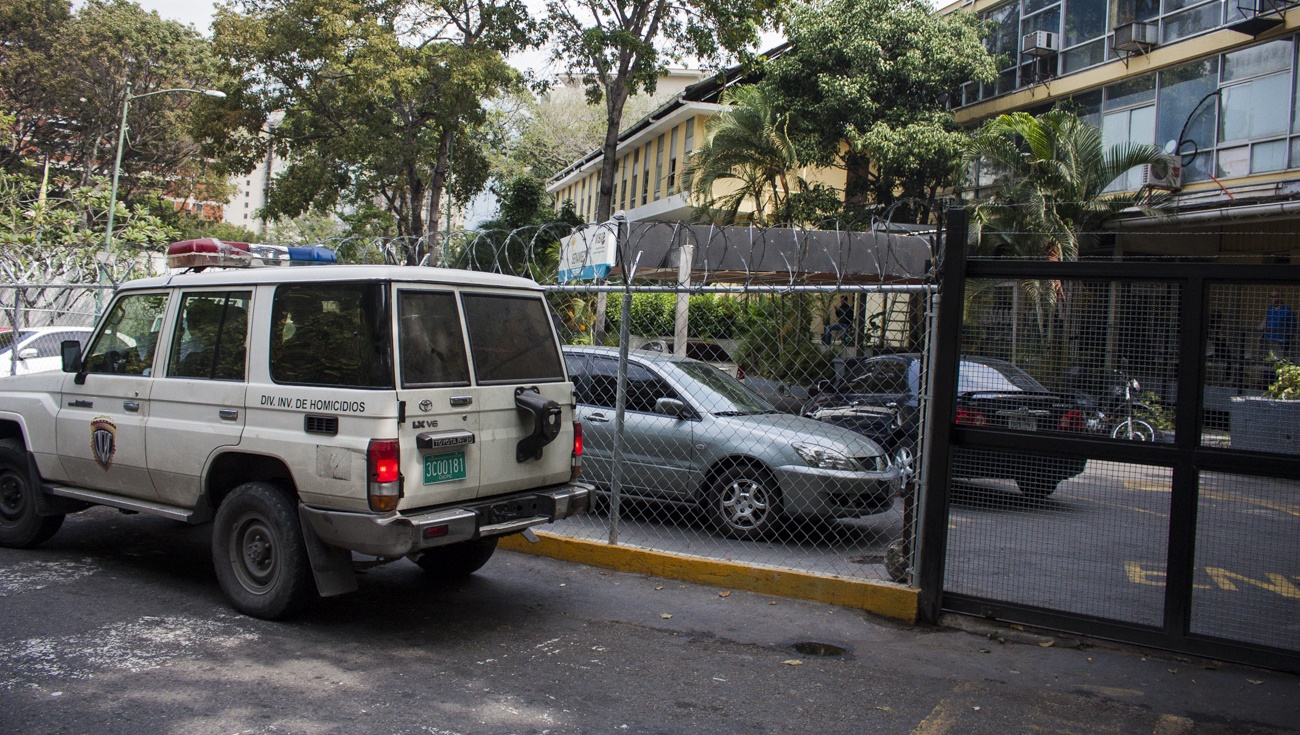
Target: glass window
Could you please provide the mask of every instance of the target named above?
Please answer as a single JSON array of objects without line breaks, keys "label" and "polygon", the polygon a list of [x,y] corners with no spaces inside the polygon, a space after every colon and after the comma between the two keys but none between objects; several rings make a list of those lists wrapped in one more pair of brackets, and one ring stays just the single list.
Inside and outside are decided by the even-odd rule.
[{"label": "glass window", "polygon": [[1252,147],[1250,169],[1252,173],[1260,173],[1281,170],[1287,168],[1288,141],[1286,139],[1256,144]]},{"label": "glass window", "polygon": [[1221,24],[1222,10],[1222,2],[1210,2],[1164,18],[1163,31],[1163,42],[1168,43],[1200,33],[1217,27]]},{"label": "glass window", "polygon": [[416,387],[468,385],[470,381],[460,317],[454,294],[446,292],[410,291],[403,290],[398,292],[399,347],[401,358],[401,374],[403,387]]},{"label": "glass window", "polygon": [[[1113,146],[1128,143],[1153,144],[1155,109],[1154,105],[1104,114],[1102,120],[1102,134],[1104,147],[1108,149]],[[1105,191],[1114,191],[1137,190],[1141,185],[1141,170],[1134,167],[1106,187]]]},{"label": "glass window", "polygon": [[669,159],[669,163],[667,185],[667,191],[670,195],[676,193],[676,182],[678,139],[678,127],[674,126],[670,132]]},{"label": "glass window", "polygon": [[1107,26],[1108,0],[1065,0],[1065,14],[1064,45],[1068,47],[1106,35],[1109,30]]},{"label": "glass window", "polygon": [[663,174],[664,135],[661,134],[657,139],[655,171],[654,196],[655,201],[659,200],[661,196]]},{"label": "glass window", "polygon": [[173,335],[169,357],[167,376],[213,380],[244,380],[248,335],[248,316],[251,297],[251,291],[223,293],[190,293],[184,295],[180,307],[178,323]]},{"label": "glass window", "polygon": [[1218,159],[1217,176],[1223,178],[1245,176],[1249,174],[1250,154],[1248,145],[1218,150]]},{"label": "glass window", "polygon": [[1111,110],[1155,101],[1155,94],[1156,74],[1147,74],[1114,84],[1105,87],[1104,110]]},{"label": "glass window", "polygon": [[1227,82],[1289,69],[1291,64],[1293,53],[1293,42],[1289,39],[1259,45],[1223,55],[1223,82]]},{"label": "glass window", "polygon": [[1033,16],[1025,18],[1022,22],[1021,34],[1027,34],[1038,30],[1060,33],[1060,8],[1057,6],[1050,10],[1045,11]]},{"label": "glass window", "polygon": [[1059,0],[1024,0],[1024,10],[1025,14],[1031,14],[1038,11],[1053,5],[1057,4]]},{"label": "glass window", "polygon": [[541,297],[506,296],[483,294],[464,294],[462,298],[477,381],[481,384],[495,384],[513,382],[556,382],[564,379],[559,350],[552,328],[548,307]]},{"label": "glass window", "polygon": [[1180,153],[1191,155],[1198,149],[1211,149],[1214,144],[1217,105],[1205,97],[1217,89],[1218,56],[1171,68],[1161,72],[1157,119],[1156,143],[1162,147],[1171,142],[1177,143],[1181,132],[1185,144]]},{"label": "glass window", "polygon": [[1255,79],[1249,82],[1223,88],[1220,98],[1220,122],[1219,141],[1251,140],[1284,134],[1289,126],[1290,105],[1278,104],[1278,100],[1289,99],[1292,84],[1286,72]]},{"label": "glass window", "polygon": [[1089,92],[1075,95],[1061,106],[1074,112],[1081,120],[1099,128],[1101,121],[1100,113],[1102,101],[1102,90]]},{"label": "glass window", "polygon": [[129,294],[118,299],[113,305],[83,364],[83,369],[90,373],[105,373],[150,376],[167,298],[166,294]]},{"label": "glass window", "polygon": [[282,285],[276,289],[272,311],[270,369],[272,379],[278,383],[366,388],[394,388],[389,309],[384,286],[378,283],[318,283]]},{"label": "glass window", "polygon": [[1160,0],[1112,0],[1112,16],[1116,26],[1131,22],[1149,20],[1158,16],[1160,11]]},{"label": "glass window", "polygon": [[1099,64],[1105,61],[1106,45],[1106,39],[1100,39],[1091,43],[1066,51],[1062,56],[1062,72],[1067,74]]},{"label": "glass window", "polygon": [[869,361],[860,365],[850,380],[848,392],[867,395],[899,395],[909,393],[908,374],[908,364],[901,360],[891,359]]},{"label": "glass window", "polygon": [[652,143],[648,142],[644,148],[644,154],[643,161],[644,165],[643,172],[641,199],[640,203],[644,206],[649,202],[650,181],[651,173],[651,149]]}]

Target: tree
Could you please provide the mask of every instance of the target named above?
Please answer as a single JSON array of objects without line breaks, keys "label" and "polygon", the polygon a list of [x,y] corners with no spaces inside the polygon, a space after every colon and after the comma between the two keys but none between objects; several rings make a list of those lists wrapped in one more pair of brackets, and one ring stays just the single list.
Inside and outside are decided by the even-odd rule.
[{"label": "tree", "polygon": [[927,200],[931,209],[939,192],[952,185],[960,163],[963,135],[946,109],[949,92],[968,80],[992,81],[995,64],[982,43],[982,25],[970,11],[936,14],[924,0],[821,0],[793,8],[787,30],[791,49],[764,64],[762,84],[767,87],[778,109],[789,116],[789,134],[803,163],[847,169],[845,199],[849,208],[890,204],[901,198]]},{"label": "tree", "polygon": [[[771,97],[763,87],[745,84],[726,91],[726,102],[731,104],[708,121],[703,142],[691,157],[691,192],[701,208],[712,220],[731,223],[747,200],[753,205],[753,221],[760,226],[767,224],[769,211],[787,211],[790,198],[802,179],[792,172],[800,166],[796,151],[787,133],[790,120],[775,109]],[[720,185],[729,192],[719,196],[715,196],[715,189]]]},{"label": "tree", "polygon": [[[1169,157],[1153,145],[1127,143],[1105,147],[1100,129],[1084,121],[1071,112],[1057,108],[1036,117],[1023,112],[1004,114],[987,122],[972,139],[967,156],[999,171],[992,195],[975,205],[975,222],[981,232],[980,247],[985,254],[1059,261],[1076,261],[1080,252],[1096,245],[1103,224],[1125,210],[1134,207],[1156,216],[1154,208],[1167,197],[1140,191],[1108,193],[1107,188],[1130,169],[1145,164],[1164,165]],[[1020,285],[1034,309],[1036,325],[1048,359],[1062,363],[1069,358],[1065,339],[1072,332],[1069,287],[1061,281],[1026,281]]]},{"label": "tree", "polygon": [[[470,0],[233,0],[219,10],[214,25],[215,43],[243,80],[230,101],[230,110],[244,108],[254,113],[209,121],[222,137],[216,151],[233,167],[248,167],[268,146],[291,165],[272,185],[264,216],[292,218],[309,211],[329,212],[344,204],[363,210],[379,202],[400,237],[436,239],[442,197],[447,193],[466,203],[488,180],[487,148],[494,139],[484,101],[518,89],[522,77],[502,59],[504,53],[535,43],[538,34],[521,1],[510,0],[482,3]],[[273,123],[272,111],[283,111],[283,118]],[[416,260],[421,254],[412,248],[407,260]]]},{"label": "tree", "polygon": [[[13,147],[0,153],[0,165],[13,170],[27,162],[50,161],[77,173],[76,186],[89,186],[94,177],[111,175],[127,83],[137,95],[168,88],[209,88],[220,84],[219,68],[209,43],[191,28],[159,17],[126,0],[89,0],[73,14],[65,0],[0,3],[0,100],[16,118]],[[127,137],[121,163],[121,197],[128,201],[147,189],[178,199],[197,198],[223,200],[226,194],[225,178],[201,157],[191,129],[191,112],[212,103],[199,95],[169,94],[138,98],[130,104]]]},{"label": "tree", "polygon": [[559,254],[559,240],[584,223],[569,207],[557,213],[553,210],[543,180],[528,176],[518,176],[500,187],[498,209],[495,217],[479,225],[477,231],[463,234],[457,250],[450,258],[453,265],[481,271],[527,276],[539,281],[552,281],[557,273]]},{"label": "tree", "polygon": [[784,0],[549,0],[547,25],[554,47],[554,59],[567,63],[571,75],[581,78],[589,104],[603,103],[605,124],[596,214],[598,222],[607,220],[612,212],[618,142],[628,98],[642,90],[653,95],[658,76],[665,71],[667,62],[682,59],[686,54],[703,59],[716,59],[723,53],[742,53],[759,41],[758,32],[766,24],[778,24],[784,13]]}]

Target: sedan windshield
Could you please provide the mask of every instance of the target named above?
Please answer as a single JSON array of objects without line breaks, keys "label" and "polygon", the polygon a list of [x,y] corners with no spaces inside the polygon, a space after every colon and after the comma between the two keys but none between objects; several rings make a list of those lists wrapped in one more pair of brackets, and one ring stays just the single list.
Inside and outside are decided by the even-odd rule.
[{"label": "sedan windshield", "polygon": [[685,391],[706,411],[715,415],[749,415],[777,412],[770,404],[731,376],[707,364],[689,361],[671,363],[690,384]]}]

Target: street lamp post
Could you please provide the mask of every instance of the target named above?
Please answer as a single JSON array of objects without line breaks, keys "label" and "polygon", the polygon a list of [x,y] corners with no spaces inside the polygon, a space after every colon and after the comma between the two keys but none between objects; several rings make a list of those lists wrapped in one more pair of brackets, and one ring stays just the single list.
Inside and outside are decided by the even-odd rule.
[{"label": "street lamp post", "polygon": [[107,269],[111,256],[117,192],[127,126],[127,118],[130,100],[166,93],[190,93],[201,94],[217,98],[225,98],[226,94],[220,90],[210,89],[170,88],[135,95],[131,94],[132,84],[127,82],[125,92],[113,173],[105,240],[101,268],[101,284],[107,281]]}]

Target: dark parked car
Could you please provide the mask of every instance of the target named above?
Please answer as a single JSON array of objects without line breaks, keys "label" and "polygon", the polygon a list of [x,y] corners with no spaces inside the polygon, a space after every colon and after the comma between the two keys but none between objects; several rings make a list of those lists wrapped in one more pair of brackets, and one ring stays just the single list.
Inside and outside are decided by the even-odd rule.
[{"label": "dark parked car", "polygon": [[[805,409],[805,415],[856,431],[876,440],[890,452],[898,465],[910,474],[920,432],[921,363],[918,354],[903,354],[846,359],[837,364],[836,379],[823,383]],[[1099,432],[1103,429],[1101,417],[1093,406],[1074,396],[1050,391],[1022,369],[1008,361],[964,355],[959,366],[956,423],[1028,431]],[[966,478],[1014,479],[1023,495],[1038,498],[1048,497],[1061,481],[1082,473],[1086,461],[1081,459],[958,449],[954,453],[953,477]]]},{"label": "dark parked car", "polygon": [[[629,356],[620,483],[623,496],[700,505],[722,535],[745,539],[761,538],[779,526],[783,517],[826,520],[864,516],[889,510],[900,485],[900,472],[876,442],[850,430],[779,411],[725,372],[693,359],[636,350]],[[612,483],[618,351],[609,347],[564,347],[564,356],[577,396],[579,420],[583,426],[584,448],[581,477],[606,492]]]}]

